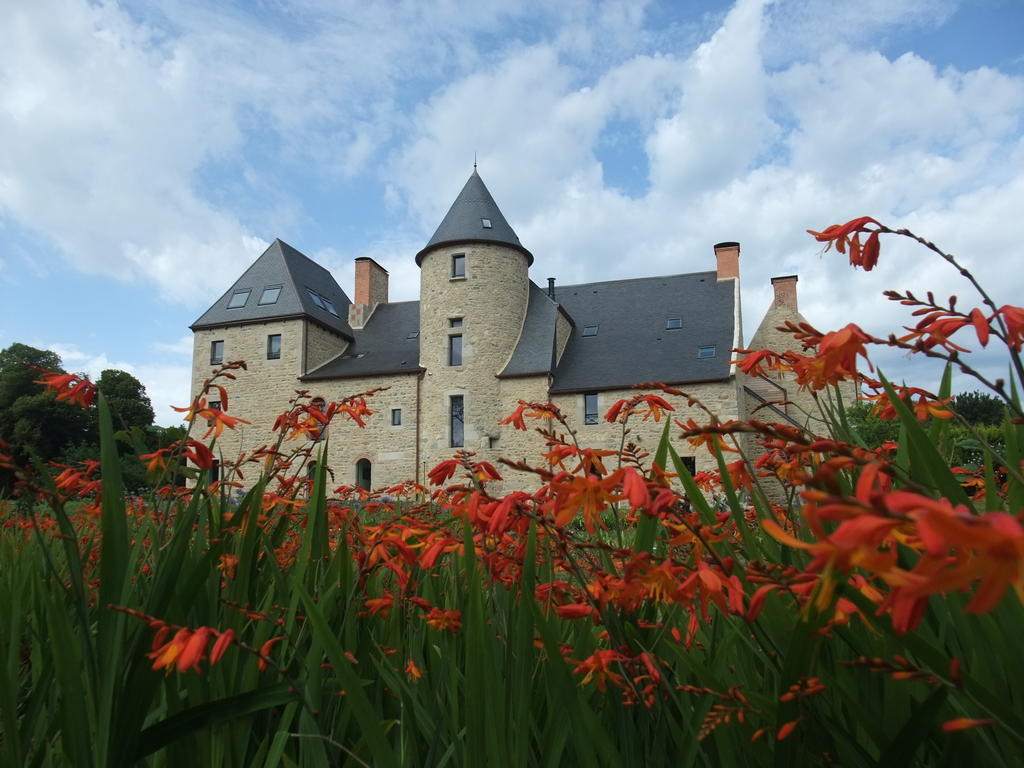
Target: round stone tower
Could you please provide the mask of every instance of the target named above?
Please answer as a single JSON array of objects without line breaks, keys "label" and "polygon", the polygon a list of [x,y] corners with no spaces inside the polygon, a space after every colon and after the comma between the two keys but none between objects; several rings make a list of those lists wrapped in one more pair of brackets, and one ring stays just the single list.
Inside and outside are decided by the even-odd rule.
[{"label": "round stone tower", "polygon": [[415,257],[421,272],[420,297],[420,366],[425,368],[419,409],[422,469],[429,470],[461,448],[478,453],[478,458],[493,461],[498,452],[490,447],[499,432],[498,421],[506,415],[499,406],[497,376],[509,361],[520,335],[527,309],[529,290],[528,270],[534,256],[522,246],[475,169],[430,241]]}]

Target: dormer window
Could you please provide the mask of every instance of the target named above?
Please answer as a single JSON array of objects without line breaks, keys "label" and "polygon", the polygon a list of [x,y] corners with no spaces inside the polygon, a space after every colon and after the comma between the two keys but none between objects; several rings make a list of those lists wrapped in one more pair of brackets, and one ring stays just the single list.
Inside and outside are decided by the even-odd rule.
[{"label": "dormer window", "polygon": [[682,318],[676,317],[669,317],[666,321],[665,329],[671,330],[672,329],[682,329]]},{"label": "dormer window", "polygon": [[311,289],[306,288],[311,299],[316,306],[322,309],[326,309],[326,307],[323,302],[323,301],[319,295]]},{"label": "dormer window", "polygon": [[457,254],[452,256],[452,265],[451,274],[452,278],[464,278],[466,274],[465,271],[465,254]]},{"label": "dormer window", "polygon": [[598,325],[588,325],[583,327],[582,334],[583,337],[592,337],[597,335],[599,327]]},{"label": "dormer window", "polygon": [[267,286],[263,291],[257,305],[270,305],[276,303],[282,290],[282,286]]},{"label": "dormer window", "polygon": [[491,219],[487,218],[482,218],[481,220],[483,228],[490,229],[492,228],[492,224]]},{"label": "dormer window", "polygon": [[227,306],[228,309],[241,308],[245,306],[251,293],[251,289],[242,290],[234,292]]}]

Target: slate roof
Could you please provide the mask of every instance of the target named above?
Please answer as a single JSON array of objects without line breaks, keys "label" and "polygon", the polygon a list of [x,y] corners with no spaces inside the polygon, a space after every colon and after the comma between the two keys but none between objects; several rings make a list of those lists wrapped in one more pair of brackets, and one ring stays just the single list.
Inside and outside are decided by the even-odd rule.
[{"label": "slate roof", "polygon": [[[574,392],[618,388],[646,382],[677,383],[726,379],[730,374],[731,349],[734,339],[735,309],[734,280],[717,281],[715,271],[688,274],[581,284],[555,287],[555,298],[576,322],[562,358],[553,373],[552,392]],[[715,357],[698,359],[698,347],[716,345]],[[681,318],[682,328],[666,330],[666,319]],[[582,335],[584,327],[598,325],[597,335],[588,337]]]},{"label": "slate roof", "polygon": [[[443,245],[456,245],[470,243],[497,243],[517,249],[527,256],[529,265],[533,263],[533,256],[520,242],[517,236],[501,212],[475,168],[434,234],[423,249],[416,256],[416,264],[420,265],[426,252],[435,247]],[[482,224],[485,218],[492,224],[489,229]]]},{"label": "slate roof", "polygon": [[[343,353],[301,378],[307,380],[419,372],[419,302],[410,301],[377,305],[364,328],[352,330],[354,340]],[[407,338],[412,331],[417,331],[417,336],[412,339]]]},{"label": "slate roof", "polygon": [[[351,340],[354,334],[347,320],[350,300],[334,279],[330,272],[281,240],[277,238],[262,255],[251,265],[226,293],[192,324],[191,330],[285,318],[305,317]],[[280,286],[281,290],[275,303],[259,305],[265,287]],[[235,293],[246,289],[251,290],[245,305],[229,310],[228,305]],[[310,294],[310,290],[331,302],[338,315],[317,305]]]},{"label": "slate roof", "polygon": [[548,296],[546,292],[530,280],[527,313],[517,346],[505,369],[501,372],[500,377],[507,378],[548,373],[553,369],[556,354],[555,343],[556,316],[560,310],[558,304]]}]

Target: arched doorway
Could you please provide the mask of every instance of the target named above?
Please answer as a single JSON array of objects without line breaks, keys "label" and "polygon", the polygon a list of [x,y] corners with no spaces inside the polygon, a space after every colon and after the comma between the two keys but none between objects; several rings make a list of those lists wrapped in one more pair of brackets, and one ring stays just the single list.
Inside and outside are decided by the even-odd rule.
[{"label": "arched doorway", "polygon": [[368,459],[364,458],[356,461],[356,486],[366,490],[371,490],[372,474],[371,463]]}]

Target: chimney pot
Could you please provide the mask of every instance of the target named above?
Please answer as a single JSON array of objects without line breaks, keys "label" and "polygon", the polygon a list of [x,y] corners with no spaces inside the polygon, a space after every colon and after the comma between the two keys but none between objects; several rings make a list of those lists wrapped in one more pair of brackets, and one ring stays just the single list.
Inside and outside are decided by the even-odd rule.
[{"label": "chimney pot", "polygon": [[732,279],[739,279],[739,268],[740,246],[739,242],[729,241],[717,243],[714,247],[716,256],[717,268],[717,280]]},{"label": "chimney pot", "polygon": [[547,277],[548,285],[548,294],[550,298],[554,299],[555,295],[555,277]]},{"label": "chimney pot", "polygon": [[783,307],[794,312],[798,312],[797,285],[798,275],[785,275],[771,278],[774,294],[773,306]]}]

